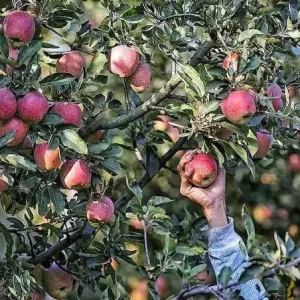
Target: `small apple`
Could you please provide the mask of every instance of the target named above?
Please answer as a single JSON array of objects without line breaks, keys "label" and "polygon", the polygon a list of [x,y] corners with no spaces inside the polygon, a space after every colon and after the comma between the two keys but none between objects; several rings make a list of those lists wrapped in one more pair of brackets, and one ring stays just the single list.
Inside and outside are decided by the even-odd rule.
[{"label": "small apple", "polygon": [[100,199],[91,199],[91,200],[87,202],[86,207],[87,219],[92,223],[108,223],[112,218],[114,214],[114,205],[111,199],[105,196],[104,196]]},{"label": "small apple", "polygon": [[282,91],[279,85],[277,84],[270,84],[265,90],[265,95],[268,97],[273,97],[272,104],[275,111],[282,110],[284,106],[282,98]]},{"label": "small apple", "polygon": [[58,114],[63,120],[66,124],[71,124],[75,126],[80,127],[81,125],[82,112],[78,104],[71,102],[56,102],[53,107],[52,112]]},{"label": "small apple", "polygon": [[152,76],[152,71],[150,65],[146,63],[140,63],[138,67],[135,71],[129,78],[129,82],[131,87],[134,91],[139,93],[143,92],[149,88],[151,82]]},{"label": "small apple", "polygon": [[256,133],[257,137],[258,148],[257,151],[253,157],[256,158],[262,158],[267,154],[271,147],[273,143],[274,139],[272,134],[265,130],[261,130]]},{"label": "small apple", "polygon": [[17,110],[17,101],[14,95],[10,89],[6,88],[1,88],[0,91],[0,121],[7,121],[9,120],[16,114]]},{"label": "small apple", "polygon": [[300,172],[300,155],[295,153],[294,153],[290,155],[288,159],[288,166],[291,171],[295,173]]},{"label": "small apple", "polygon": [[61,162],[60,150],[59,148],[53,149],[53,150],[49,148],[49,144],[46,142],[38,144],[37,144],[34,151],[34,158],[38,168],[41,170],[45,171],[49,171],[51,170],[60,168],[62,161]]},{"label": "small apple", "polygon": [[67,73],[71,74],[74,78],[79,78],[83,70],[86,66],[86,60],[84,56],[78,51],[69,51],[71,52],[66,53],[58,60],[56,65],[56,69],[58,73]]}]

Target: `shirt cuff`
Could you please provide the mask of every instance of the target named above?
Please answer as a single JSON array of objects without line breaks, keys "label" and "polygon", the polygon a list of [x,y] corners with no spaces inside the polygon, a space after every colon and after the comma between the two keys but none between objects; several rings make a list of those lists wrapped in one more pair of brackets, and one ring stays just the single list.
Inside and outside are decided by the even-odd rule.
[{"label": "shirt cuff", "polygon": [[241,239],[239,235],[235,232],[233,218],[229,217],[228,218],[228,222],[227,226],[210,229],[209,236],[209,245],[210,251],[219,251],[217,252],[224,250],[224,248],[229,248],[238,246]]}]

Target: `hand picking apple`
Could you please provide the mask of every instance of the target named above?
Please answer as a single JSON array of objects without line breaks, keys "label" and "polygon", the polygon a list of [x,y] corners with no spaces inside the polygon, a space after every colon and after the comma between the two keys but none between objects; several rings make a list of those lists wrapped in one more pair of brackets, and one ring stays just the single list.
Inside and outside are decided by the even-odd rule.
[{"label": "hand picking apple", "polygon": [[[215,160],[208,154],[201,153],[199,149],[185,152],[178,165],[178,171],[181,178],[181,183],[180,190],[181,194],[189,198],[196,203],[202,206],[204,214],[207,219],[210,228],[209,235],[209,256],[215,273],[217,278],[221,271],[225,267],[230,267],[233,271],[231,278],[232,282],[239,277],[247,265],[248,255],[245,251],[245,247],[240,247],[243,243],[241,237],[235,232],[232,218],[227,218],[225,198],[226,182],[226,173],[224,168],[219,168]],[[240,294],[245,299],[267,299],[265,290],[261,282],[257,279],[253,279],[239,286]]]}]

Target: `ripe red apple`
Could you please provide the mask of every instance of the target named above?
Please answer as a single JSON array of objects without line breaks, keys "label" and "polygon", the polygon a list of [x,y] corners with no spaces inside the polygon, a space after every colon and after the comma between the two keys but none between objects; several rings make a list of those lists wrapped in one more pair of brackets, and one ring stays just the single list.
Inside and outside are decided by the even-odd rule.
[{"label": "ripe red apple", "polygon": [[52,112],[58,114],[63,120],[66,124],[71,124],[80,127],[81,123],[82,113],[80,108],[78,104],[71,102],[56,102],[52,110]]},{"label": "ripe red apple", "polygon": [[47,171],[60,168],[62,162],[61,161],[60,150],[61,149],[57,148],[53,150],[49,149],[49,145],[46,141],[45,143],[37,144],[34,151],[34,158],[37,165],[40,170]]},{"label": "ripe red apple", "polygon": [[13,11],[8,14],[5,18],[3,22],[3,28],[4,34],[6,38],[14,41],[26,43],[32,40],[33,37],[35,33],[35,23],[33,17],[28,13],[24,11]]},{"label": "ripe red apple", "polygon": [[272,99],[272,104],[275,111],[282,110],[284,106],[282,98],[282,91],[279,85],[277,84],[270,84],[265,90],[265,95],[268,97],[274,97],[273,101]]},{"label": "ripe red apple", "polygon": [[88,165],[85,161],[79,159],[79,160],[74,159],[72,160],[66,160],[61,167],[60,174],[60,178],[62,183],[65,188],[70,189],[78,190],[90,187],[91,183],[91,179],[92,175],[90,169]]},{"label": "ripe red apple", "polygon": [[223,63],[222,67],[226,70],[229,70],[230,66],[234,71],[235,72],[237,72],[238,68],[239,53],[231,52],[230,55],[227,55],[224,60]]},{"label": "ripe red apple", "polygon": [[261,130],[256,133],[257,137],[258,149],[256,153],[253,157],[256,158],[262,158],[267,154],[271,147],[273,142],[273,135],[269,133],[269,132],[265,130]]},{"label": "ripe red apple", "polygon": [[86,141],[92,143],[96,143],[100,141],[105,131],[103,130],[99,130],[89,135],[86,139]]},{"label": "ripe red apple", "polygon": [[140,61],[138,52],[136,50],[125,45],[114,46],[110,51],[107,65],[109,71],[120,76],[121,77],[128,77],[132,75],[134,73],[138,66]]},{"label": "ripe red apple", "polygon": [[216,161],[208,154],[202,153],[198,153],[193,157],[192,161],[186,164],[185,169],[186,172],[191,174],[190,179],[189,179],[192,184],[198,187],[204,188],[207,187],[212,184],[215,180],[217,176],[218,171],[218,167]]},{"label": "ripe red apple", "polygon": [[12,119],[0,125],[0,137],[1,137],[12,131],[16,133],[12,141],[11,141],[5,146],[13,147],[11,146],[16,146],[21,144],[25,138],[29,130],[29,125],[21,120],[21,119],[14,117]]},{"label": "ripe red apple", "polygon": [[129,224],[137,230],[143,230],[143,228],[144,228],[142,223],[141,221],[137,219],[132,218],[130,219],[129,220]]},{"label": "ripe red apple", "polygon": [[132,89],[136,92],[144,92],[150,85],[152,77],[152,71],[150,65],[142,62],[139,65],[135,72],[129,77],[129,82],[131,86]]},{"label": "ripe red apple", "polygon": [[175,143],[179,140],[180,137],[178,129],[174,127],[170,126],[167,130],[166,132],[169,136],[174,144]]},{"label": "ripe red apple", "polygon": [[63,299],[65,298],[74,290],[75,286],[75,281],[73,275],[63,270],[56,264],[52,264],[49,268],[45,269],[42,282],[43,282],[43,286],[46,292],[52,297],[56,299]]},{"label": "ripe red apple", "polygon": [[57,62],[56,67],[56,71],[60,73],[67,73],[71,74],[74,78],[79,78],[83,70],[83,69],[86,65],[86,60],[84,56],[78,51],[71,51],[69,52],[64,54]]},{"label": "ripe red apple", "polygon": [[252,94],[247,91],[243,90],[234,91],[230,92],[228,96],[222,100],[221,104],[221,108],[222,112],[227,119],[231,122],[235,124],[244,124],[255,114],[256,110],[255,98]]},{"label": "ripe red apple", "polygon": [[155,283],[156,289],[158,294],[160,298],[160,299],[164,299],[168,297],[169,295],[169,286],[168,281],[165,275],[161,274],[157,279]]},{"label": "ripe red apple", "polygon": [[114,214],[114,205],[111,199],[105,196],[103,196],[101,200],[95,199],[96,200],[93,199],[87,202],[86,207],[87,219],[92,223],[108,223],[112,218]]},{"label": "ripe red apple", "polygon": [[166,131],[169,127],[170,126],[168,122],[170,121],[170,118],[168,116],[164,115],[159,115],[158,118],[158,120],[154,120],[154,128],[155,130]]},{"label": "ripe red apple", "polygon": [[[17,61],[19,53],[19,49],[17,48],[15,48],[9,47],[9,58],[14,59],[16,61]],[[9,65],[7,65],[6,68],[6,73],[9,75],[13,74],[12,73],[12,69],[14,68]]]},{"label": "ripe red apple", "polygon": [[2,166],[0,166],[0,195],[3,191],[4,192],[9,189],[7,188],[9,187],[7,182],[2,179],[1,176],[2,176],[4,172]]},{"label": "ripe red apple", "polygon": [[295,153],[293,154],[291,154],[288,159],[288,166],[291,171],[296,173],[299,172],[300,172],[300,155]]},{"label": "ripe red apple", "polygon": [[17,102],[15,97],[11,90],[7,88],[3,88],[1,89],[0,90],[0,121],[5,121],[9,120],[16,114],[17,110]]},{"label": "ripe red apple", "polygon": [[32,92],[27,93],[22,99],[18,101],[18,114],[21,119],[25,121],[32,122],[40,122],[43,118],[47,112],[49,108],[48,102],[45,96],[40,93],[41,92],[36,91],[32,91]]}]

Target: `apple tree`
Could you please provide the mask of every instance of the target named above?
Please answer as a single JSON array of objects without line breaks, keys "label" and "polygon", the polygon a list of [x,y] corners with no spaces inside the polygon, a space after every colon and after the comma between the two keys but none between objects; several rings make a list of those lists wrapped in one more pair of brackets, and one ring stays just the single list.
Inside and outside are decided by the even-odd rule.
[{"label": "apple tree", "polygon": [[[173,1],[151,0],[88,1],[54,0],[14,0],[1,2],[0,65],[0,189],[2,210],[0,228],[3,247],[0,260],[1,299],[155,299],[184,299],[214,296],[219,299],[229,299],[226,289],[231,288],[230,300],[239,298],[234,287],[253,278],[260,278],[271,299],[290,299],[299,279],[300,251],[292,237],[291,225],[296,226],[300,184],[299,111],[299,60],[297,44],[299,40],[300,4],[296,1],[254,0],[177,0]],[[208,240],[207,225],[199,209],[192,204],[184,205],[179,193],[179,184],[176,166],[183,152],[190,149],[199,149],[216,175],[217,165],[224,166],[228,175],[228,202],[239,232],[244,235],[250,258],[249,266],[237,282],[231,280],[232,269],[224,268],[216,282],[207,256]],[[203,170],[206,162],[195,162],[189,167],[197,169],[197,176],[190,179],[193,183],[208,186],[216,176],[208,177]],[[282,205],[286,210],[275,216],[284,219],[285,223],[266,223],[272,216],[272,208]],[[269,224],[268,231],[258,231],[244,203],[253,209],[254,220],[261,225]],[[271,240],[268,235],[279,228],[279,232]],[[96,21],[91,18],[91,11],[101,19]],[[288,214],[296,216],[289,222]]]}]

